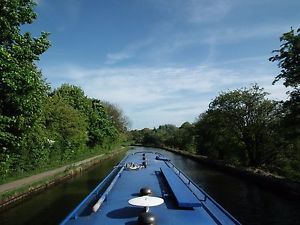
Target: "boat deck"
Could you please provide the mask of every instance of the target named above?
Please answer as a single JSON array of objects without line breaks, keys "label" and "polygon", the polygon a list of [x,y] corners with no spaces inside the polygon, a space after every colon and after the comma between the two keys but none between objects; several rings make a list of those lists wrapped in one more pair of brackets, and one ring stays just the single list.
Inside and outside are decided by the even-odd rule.
[{"label": "boat deck", "polygon": [[[152,153],[146,153],[147,167],[135,170],[127,169],[125,168],[119,172],[117,180],[115,178],[115,183],[97,212],[93,212],[86,209],[81,212],[76,219],[70,217],[69,220],[63,222],[62,224],[80,224],[84,225],[89,224],[122,225],[120,224],[131,225],[138,224],[137,217],[146,210],[141,207],[137,207],[129,205],[128,200],[139,196],[139,192],[142,187],[149,187],[152,191],[152,196],[164,198],[164,203],[158,206],[150,207],[150,211],[155,217],[158,225],[165,225],[184,224],[188,222],[189,225],[200,224],[236,224],[229,217],[224,216],[224,212],[217,221],[208,208],[210,203],[207,206],[201,202],[201,198],[204,199],[204,194],[199,192],[198,198],[200,203],[198,207],[179,207],[173,192],[170,187],[161,170],[170,170],[174,171],[170,166],[169,162],[162,160],[156,160],[156,154]],[[144,162],[142,153],[137,153],[127,157],[122,163],[122,165],[133,162],[136,164],[141,164]],[[216,210],[216,214],[220,214],[220,210]],[[186,184],[185,186],[189,192],[190,190]],[[89,203],[86,207],[93,207]],[[92,201],[94,205],[96,201]],[[216,207],[214,203],[212,207]]]}]

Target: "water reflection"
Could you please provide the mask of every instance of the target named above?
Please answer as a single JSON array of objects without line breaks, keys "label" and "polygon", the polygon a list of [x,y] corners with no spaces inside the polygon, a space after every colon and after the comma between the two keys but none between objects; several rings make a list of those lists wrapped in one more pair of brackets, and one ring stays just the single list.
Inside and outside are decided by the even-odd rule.
[{"label": "water reflection", "polygon": [[300,219],[300,206],[297,201],[297,200],[272,191],[271,189],[264,188],[240,178],[223,173],[220,171],[212,169],[193,160],[185,158],[185,157],[162,150],[158,151],[169,157],[177,167],[184,171],[192,180],[210,194],[214,199],[239,220],[242,224],[265,225],[267,224],[290,225],[299,223]]},{"label": "water reflection", "polygon": [[[209,168],[190,159],[162,150],[137,147],[126,154],[130,154],[133,151],[150,151],[148,150],[158,151],[170,158],[175,165],[186,173],[196,183],[209,193],[213,198],[238,219],[241,223],[254,225],[267,224],[284,224],[289,225],[299,223],[300,219],[300,207],[296,200],[283,196],[260,187],[250,182],[223,173]],[[0,214],[0,218],[1,224],[32,224],[57,224],[105,177],[116,163],[120,161],[123,155],[119,155],[113,159],[104,161],[104,162],[88,171],[66,182],[41,193],[9,210]]]},{"label": "water reflection", "polygon": [[12,208],[0,213],[0,224],[9,225],[27,225],[42,224],[44,225],[57,224],[63,220],[78,204],[81,201],[93,190],[96,186],[112,169],[125,155],[121,154],[112,159],[103,161],[98,165],[91,168],[87,171],[61,184],[55,186],[50,189],[36,195]]}]

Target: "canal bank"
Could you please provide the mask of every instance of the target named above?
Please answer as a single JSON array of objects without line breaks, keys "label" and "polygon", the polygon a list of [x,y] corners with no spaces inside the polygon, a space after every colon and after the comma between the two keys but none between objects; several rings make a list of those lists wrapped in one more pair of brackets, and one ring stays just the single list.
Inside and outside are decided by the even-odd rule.
[{"label": "canal bank", "polygon": [[114,157],[117,155],[127,151],[129,147],[122,146],[108,153],[102,154],[71,164],[55,169],[28,177],[4,184],[0,185],[0,211],[4,210],[9,207],[14,205],[19,202],[28,198],[33,195],[43,191],[57,184],[61,183],[94,166],[106,160]]},{"label": "canal bank", "polygon": [[193,180],[196,184],[202,188],[219,203],[223,207],[238,219],[242,224],[265,225],[293,225],[300,221],[300,217],[299,213],[300,207],[297,199],[289,198],[285,195],[272,192],[244,179],[239,178],[221,170],[217,170],[195,160],[182,155],[161,149],[155,149],[139,147],[133,149],[122,153],[102,162],[71,178],[39,193],[11,207],[4,211],[0,212],[0,218],[1,224],[10,225],[28,225],[41,224],[46,225],[59,224],[89,193],[110,173],[114,166],[118,163],[128,154],[138,151],[152,151],[161,153],[170,159],[179,168]]},{"label": "canal bank", "polygon": [[[247,168],[242,168],[227,164],[220,160],[212,160],[205,156],[198,155],[185,151],[171,148],[167,147],[158,147],[156,148],[164,149],[171,152],[182,155],[184,156],[202,163],[212,168],[217,169],[232,175],[240,177],[247,181],[253,182],[257,184],[266,189],[280,193],[286,195],[290,197],[295,197],[300,199],[300,182],[290,180],[284,177],[278,176],[259,169]],[[135,146],[140,146],[139,144]]]}]

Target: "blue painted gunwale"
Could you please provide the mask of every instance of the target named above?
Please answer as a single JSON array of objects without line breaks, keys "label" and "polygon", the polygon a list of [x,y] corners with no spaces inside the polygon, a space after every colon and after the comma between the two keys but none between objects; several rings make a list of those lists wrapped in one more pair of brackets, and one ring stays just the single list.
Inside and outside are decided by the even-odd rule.
[{"label": "blue painted gunwale", "polygon": [[[116,224],[134,225],[137,224],[137,217],[144,209],[128,205],[128,200],[138,196],[139,189],[146,186],[152,188],[153,196],[162,197],[166,203],[159,206],[150,208],[150,212],[155,215],[158,225],[178,225],[188,223],[189,225],[200,224],[241,224],[232,216],[207,194],[204,190],[199,187],[170,161],[166,160],[159,160],[159,158],[166,159],[162,154],[153,152],[144,151],[133,153],[124,158],[96,188],[62,221],[61,225],[66,225],[70,224],[74,225],[101,224],[109,225]],[[190,191],[199,201],[199,207],[181,208],[177,203],[172,191],[160,170],[161,168],[164,170],[170,170],[176,174],[184,184],[186,191]],[[146,168],[137,170],[125,170],[125,164],[132,162],[139,164],[143,162],[143,153],[146,154],[146,158],[148,165]],[[100,197],[106,199],[96,213],[91,210],[93,206]],[[113,180],[114,184],[110,185]],[[182,184],[178,185],[182,188]]]}]

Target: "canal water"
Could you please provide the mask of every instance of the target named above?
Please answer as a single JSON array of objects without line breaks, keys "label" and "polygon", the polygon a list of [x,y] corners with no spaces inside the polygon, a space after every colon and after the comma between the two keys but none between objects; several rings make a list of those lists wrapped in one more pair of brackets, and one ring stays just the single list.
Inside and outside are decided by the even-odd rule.
[{"label": "canal water", "polygon": [[[131,151],[158,151],[172,160],[174,164],[188,175],[195,182],[206,191],[219,203],[243,224],[256,225],[274,225],[289,225],[300,224],[300,205],[297,200],[258,186],[257,185],[210,168],[195,161],[173,153],[162,150],[148,148],[136,147]],[[0,214],[0,225],[37,224],[58,224],[110,171],[124,156],[121,154],[112,159],[104,161],[100,165],[96,166],[64,183],[55,186],[48,190],[44,191],[21,203],[5,211]]]}]

